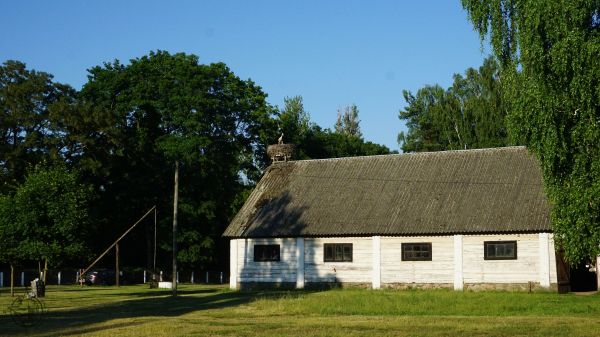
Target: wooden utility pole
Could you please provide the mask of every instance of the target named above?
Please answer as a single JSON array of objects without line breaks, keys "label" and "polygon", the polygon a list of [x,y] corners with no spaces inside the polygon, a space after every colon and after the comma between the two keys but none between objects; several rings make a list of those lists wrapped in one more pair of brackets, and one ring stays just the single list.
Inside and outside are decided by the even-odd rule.
[{"label": "wooden utility pole", "polygon": [[177,296],[177,225],[178,203],[178,195],[179,173],[179,162],[175,160],[174,188],[174,193],[173,216],[173,252],[172,263],[173,267],[172,276],[172,296]]},{"label": "wooden utility pole", "polygon": [[48,261],[47,257],[44,261],[44,267],[43,276],[43,280],[42,280],[45,285],[46,283],[48,268]]},{"label": "wooden utility pole", "polygon": [[152,270],[153,274],[156,273],[156,256],[157,236],[157,210],[155,207],[154,212],[154,241],[153,260],[153,268]]},{"label": "wooden utility pole", "polygon": [[116,269],[115,278],[116,282],[116,286],[119,287],[120,285],[120,279],[119,260],[119,243],[117,242],[115,246],[116,264],[115,263]]}]

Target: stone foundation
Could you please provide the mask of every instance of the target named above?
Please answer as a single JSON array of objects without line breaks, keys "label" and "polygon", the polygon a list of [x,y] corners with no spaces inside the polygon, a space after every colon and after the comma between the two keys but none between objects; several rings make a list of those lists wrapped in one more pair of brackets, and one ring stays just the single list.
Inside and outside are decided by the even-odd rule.
[{"label": "stone foundation", "polygon": [[[371,289],[371,283],[347,282],[305,282],[305,289],[312,290],[322,290],[344,288],[352,288]],[[237,289],[244,290],[256,290],[279,289],[285,289],[287,290],[296,289],[296,282],[243,282],[241,283],[237,282]]]},{"label": "stone foundation", "polygon": [[539,291],[553,291],[557,292],[558,288],[557,284],[551,284],[549,288],[545,288],[541,287],[539,282],[530,282],[526,283],[464,283],[464,290],[469,291],[522,291],[526,292]]},{"label": "stone foundation", "polygon": [[330,289],[343,288],[352,288],[371,289],[371,283],[349,282],[307,282],[305,285],[305,289],[318,290]]},{"label": "stone foundation", "polygon": [[453,283],[381,283],[381,287],[385,289],[396,289],[400,290],[407,289],[453,289]]},{"label": "stone foundation", "polygon": [[[539,282],[530,282],[528,283],[465,283],[463,287],[464,291],[521,291],[525,292],[538,291],[558,291],[559,286],[555,283],[551,284],[549,289],[541,287]],[[348,288],[372,289],[371,283],[351,282],[305,282],[305,289],[312,290],[320,290]],[[454,289],[453,283],[382,283],[380,288],[385,289],[403,290],[410,289]],[[284,289],[289,290],[296,289],[296,283],[292,282],[245,282],[237,284],[239,290],[253,290]]]}]

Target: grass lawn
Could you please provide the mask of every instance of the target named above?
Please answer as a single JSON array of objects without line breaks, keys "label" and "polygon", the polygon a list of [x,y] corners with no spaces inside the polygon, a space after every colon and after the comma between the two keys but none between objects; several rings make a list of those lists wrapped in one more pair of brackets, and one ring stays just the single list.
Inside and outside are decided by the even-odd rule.
[{"label": "grass lawn", "polygon": [[0,335],[5,336],[280,336],[460,336],[600,336],[600,295],[578,296],[542,292],[534,293],[492,292],[456,292],[449,290],[371,290],[351,289],[316,292],[292,291],[232,292],[221,286],[179,285],[180,297],[171,298],[170,291],[139,286],[106,287],[49,286],[44,301],[48,310],[39,326],[26,328],[15,324],[5,310],[12,300],[6,288],[2,288],[0,295]]}]

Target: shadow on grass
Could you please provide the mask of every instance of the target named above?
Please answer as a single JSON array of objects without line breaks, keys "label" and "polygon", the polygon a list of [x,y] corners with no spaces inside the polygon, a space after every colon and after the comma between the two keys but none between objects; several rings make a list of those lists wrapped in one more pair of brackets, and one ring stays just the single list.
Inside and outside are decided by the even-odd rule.
[{"label": "shadow on grass", "polygon": [[178,297],[169,296],[171,291],[127,293],[127,296],[138,296],[143,298],[131,299],[105,304],[83,307],[79,309],[58,311],[50,311],[44,315],[42,324],[34,327],[26,328],[17,325],[7,316],[0,317],[0,336],[31,335],[59,335],[63,336],[84,334],[106,329],[128,327],[144,323],[140,321],[135,321],[98,326],[93,325],[117,319],[153,317],[174,317],[201,310],[216,309],[232,307],[248,303],[259,298],[277,299],[295,292],[272,291],[258,292],[225,292],[212,289],[201,289],[199,290],[186,290],[178,291]]},{"label": "shadow on grass", "polygon": [[[152,291],[130,291],[123,288],[125,290],[123,292],[119,292],[118,288],[111,288],[107,287],[106,290],[107,290],[106,294],[101,295],[104,296],[110,296],[119,297],[124,295],[125,293],[127,297],[137,297],[141,298],[148,297],[171,296],[171,290],[167,289],[155,289]],[[179,296],[208,294],[220,292],[217,288],[213,288],[211,289],[189,289],[183,290],[179,289],[177,292]],[[93,291],[100,290],[104,290],[101,288],[89,288]],[[117,289],[117,292],[113,291]]]}]

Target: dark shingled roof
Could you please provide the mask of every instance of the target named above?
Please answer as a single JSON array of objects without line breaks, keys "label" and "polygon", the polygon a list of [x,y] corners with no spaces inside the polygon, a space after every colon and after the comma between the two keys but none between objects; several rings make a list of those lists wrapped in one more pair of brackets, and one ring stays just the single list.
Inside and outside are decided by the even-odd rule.
[{"label": "dark shingled roof", "polygon": [[501,148],[314,160],[279,162],[270,166],[244,205],[223,234],[227,237],[279,237],[324,236],[400,235],[433,235],[490,233],[551,232],[550,209],[545,195],[538,160],[524,147]]}]

